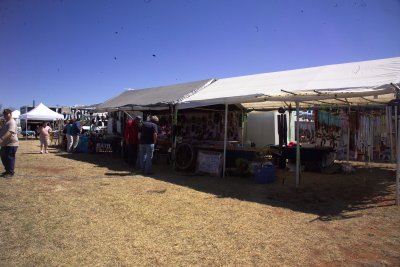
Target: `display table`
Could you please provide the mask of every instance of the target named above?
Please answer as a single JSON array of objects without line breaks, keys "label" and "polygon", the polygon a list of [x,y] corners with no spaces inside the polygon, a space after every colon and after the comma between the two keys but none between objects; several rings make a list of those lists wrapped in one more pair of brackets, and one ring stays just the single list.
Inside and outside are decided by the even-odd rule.
[{"label": "display table", "polygon": [[[183,170],[193,168],[196,162],[199,151],[223,152],[224,147],[220,145],[210,145],[198,143],[196,144],[182,143],[177,146],[176,151],[176,164],[177,168]],[[270,153],[268,148],[242,147],[235,145],[229,145],[226,149],[226,167],[228,168],[235,167],[235,161],[239,158],[244,159],[249,161],[253,161],[259,159],[260,155],[264,155]]]},{"label": "display table", "polygon": [[[334,158],[335,149],[328,147],[320,147],[316,146],[314,147],[300,147],[300,160],[301,164],[309,168],[307,169],[317,170],[321,171],[323,169],[330,166],[333,164]],[[290,160],[295,161],[296,159],[296,146],[279,148],[279,146],[271,146],[273,156],[279,161],[279,168],[285,168],[286,160]]]},{"label": "display table", "polygon": [[30,137],[35,137],[35,131],[21,131],[22,136],[27,137],[25,136]]},{"label": "display table", "polygon": [[91,152],[107,152],[117,154],[121,153],[122,147],[122,138],[121,136],[109,135],[99,136],[101,135],[93,135],[89,137],[89,146],[88,150]]}]

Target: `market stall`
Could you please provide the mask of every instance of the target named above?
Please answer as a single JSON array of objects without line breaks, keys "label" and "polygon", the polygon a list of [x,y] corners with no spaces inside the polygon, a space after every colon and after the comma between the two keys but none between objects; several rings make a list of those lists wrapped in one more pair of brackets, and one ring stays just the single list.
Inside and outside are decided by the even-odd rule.
[{"label": "market stall", "polygon": [[[145,118],[149,115],[155,115],[159,117],[159,127],[158,140],[156,145],[155,158],[166,157],[168,162],[173,160],[175,167],[179,170],[195,170],[199,151],[217,151],[223,148],[225,118],[224,115],[225,111],[222,105],[207,106],[209,107],[187,109],[179,111],[176,115],[176,124],[172,125],[173,118],[170,111],[147,111],[143,112]],[[233,104],[228,111],[228,125],[227,138],[229,141],[231,154],[235,151],[243,150],[243,109]],[[175,152],[172,156],[172,150],[175,145]],[[248,152],[252,149],[249,145]]]},{"label": "market stall", "polygon": [[[385,105],[391,100],[395,98],[395,91],[398,97],[400,81],[400,57],[332,65],[294,70],[220,79],[188,98],[178,105],[178,108],[215,104],[227,104],[242,103],[247,109],[270,110],[274,108],[294,106],[296,111],[296,117],[299,118],[300,106],[308,108],[314,106],[327,105],[342,106],[346,107],[356,105]],[[296,148],[296,184],[299,184],[300,172],[300,145],[297,141]],[[398,156],[397,190],[397,203],[399,204],[400,159]],[[296,140],[300,140],[300,128],[296,127]],[[398,123],[396,114],[395,125],[395,132],[398,139],[397,129]],[[224,147],[226,152],[226,138]]]},{"label": "market stall", "polygon": [[[170,161],[174,142],[172,133],[174,122],[174,107],[176,103],[202,89],[216,80],[208,79],[193,82],[143,89],[130,89],[126,90],[119,95],[112,98],[102,103],[96,107],[96,112],[108,112],[110,117],[108,124],[108,130],[101,138],[113,138],[113,143],[117,143],[116,139],[121,138],[126,126],[127,120],[132,119],[138,115],[142,117],[146,120],[150,115],[156,115],[160,118],[159,129],[160,130],[155,153],[155,160],[161,160],[163,158],[168,158],[164,161]],[[120,141],[119,146],[122,145]]]},{"label": "market stall", "polygon": [[[118,97],[105,102],[103,107],[118,110],[158,110],[167,109],[171,115],[172,128],[178,127],[178,115],[185,109],[202,107],[214,105],[224,105],[225,109],[222,122],[219,126],[218,134],[223,142],[223,158],[222,176],[226,173],[226,163],[229,137],[229,105],[241,104],[246,110],[275,110],[281,107],[294,109],[297,122],[300,115],[300,108],[311,109],[317,109],[322,106],[342,107],[346,108],[354,106],[384,106],[391,100],[395,98],[395,92],[399,92],[400,76],[400,58],[390,58],[384,59],[323,66],[294,70],[244,76],[162,87],[145,90],[136,90],[126,91]],[[332,145],[338,145],[336,137],[344,133],[332,126],[327,134],[326,127],[317,128],[313,129],[314,141],[326,144],[328,138],[322,138],[328,134]],[[394,109],[396,116],[391,116],[387,125],[391,128],[389,137],[392,149],[398,145],[397,139],[398,125],[397,109]],[[300,122],[295,129],[296,151],[296,184],[299,184],[301,156],[300,147]],[[180,97],[169,93],[168,89],[175,89],[189,88],[192,89]],[[179,139],[172,133],[171,144],[174,152]],[[371,134],[360,132],[356,140],[371,138]],[[366,120],[363,127],[357,129],[374,129],[370,120]],[[189,130],[196,135],[196,121],[194,128]],[[346,137],[351,140],[351,127]],[[373,158],[373,152],[369,152],[369,158]],[[205,133],[201,128],[197,133]],[[400,164],[399,169],[397,180],[400,176]],[[400,153],[396,161],[400,162]],[[372,151],[369,144],[367,150]],[[350,110],[347,115],[351,117]],[[350,140],[346,146],[350,146]],[[351,154],[347,152],[347,157]],[[161,98],[165,97],[167,101]]]}]

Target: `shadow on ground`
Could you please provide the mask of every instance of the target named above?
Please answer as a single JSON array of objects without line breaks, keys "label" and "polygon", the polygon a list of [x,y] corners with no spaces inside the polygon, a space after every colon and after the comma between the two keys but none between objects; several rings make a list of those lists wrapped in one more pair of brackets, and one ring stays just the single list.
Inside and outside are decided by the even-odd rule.
[{"label": "shadow on ground", "polygon": [[[376,207],[390,206],[395,204],[394,193],[395,176],[393,171],[383,168],[372,168],[358,167],[355,174],[348,175],[344,174],[327,174],[308,172],[303,172],[299,187],[295,186],[294,178],[296,174],[283,170],[277,170],[277,180],[272,184],[256,184],[253,177],[228,177],[222,178],[174,171],[171,165],[157,164],[154,167],[155,174],[148,177],[162,181],[189,188],[214,195],[218,198],[231,198],[279,207],[317,215],[317,220],[325,221],[350,219],[359,216],[355,211]],[[119,155],[89,154],[72,154],[60,153],[59,156],[81,161],[107,168],[111,171],[104,173],[111,178],[129,176],[132,170],[122,159]]]}]

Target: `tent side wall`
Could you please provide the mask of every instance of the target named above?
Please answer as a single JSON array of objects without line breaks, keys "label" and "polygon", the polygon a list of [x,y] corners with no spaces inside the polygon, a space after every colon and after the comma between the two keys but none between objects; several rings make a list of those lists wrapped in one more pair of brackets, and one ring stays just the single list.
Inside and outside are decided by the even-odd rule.
[{"label": "tent side wall", "polygon": [[277,123],[276,118],[277,112],[273,111],[263,112],[258,111],[254,111],[247,114],[247,133],[245,137],[245,141],[248,140],[256,144],[256,147],[263,147],[267,145],[274,144],[278,144],[279,140],[278,138]]}]

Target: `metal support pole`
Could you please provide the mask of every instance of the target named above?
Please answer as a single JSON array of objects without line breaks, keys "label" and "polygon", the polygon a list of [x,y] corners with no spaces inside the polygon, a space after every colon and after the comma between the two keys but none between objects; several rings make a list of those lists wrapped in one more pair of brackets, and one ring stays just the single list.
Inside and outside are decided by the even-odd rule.
[{"label": "metal support pole", "polygon": [[[172,129],[173,136],[172,145],[171,157],[172,163],[173,168],[175,169],[176,165],[175,166],[176,158],[176,154],[177,138],[176,134],[177,128],[177,123],[178,109],[176,105],[174,107],[172,119],[173,122]],[[175,128],[175,133],[174,130],[174,126]]]},{"label": "metal support pole", "polygon": [[296,102],[296,120],[297,124],[296,131],[296,169],[296,188],[299,184],[300,180],[300,152],[299,127],[299,102]]},{"label": "metal support pole", "polygon": [[[395,134],[394,143],[394,147],[397,148],[398,138],[397,139],[398,129],[398,116],[397,111],[398,113],[398,109],[397,104],[394,108],[395,112],[395,126],[394,124],[395,130],[394,129]],[[397,157],[397,153],[396,151],[396,155]],[[397,159],[396,157],[396,161],[397,163]]]},{"label": "metal support pole", "polygon": [[[347,134],[348,134],[347,138],[348,136],[347,141],[347,163],[349,163],[350,155],[350,123],[348,123]],[[350,105],[348,108],[348,118],[350,118]]]},{"label": "metal support pole", "polygon": [[224,145],[223,162],[223,175],[222,173],[223,178],[225,177],[226,165],[226,158],[227,140],[227,129],[228,111],[228,104],[225,104],[225,121],[224,138]]},{"label": "metal support pole", "polygon": [[400,138],[399,129],[397,129],[397,134],[396,139],[397,137],[396,152],[397,156],[396,161],[396,168],[397,166],[396,173],[396,205],[400,206]]},{"label": "metal support pole", "polygon": [[175,140],[174,133],[175,122],[174,117],[174,109],[177,107],[174,105],[170,105],[171,115],[171,130],[170,128],[171,132],[171,140],[170,138],[171,144],[171,152],[170,150],[171,154],[169,155],[171,155],[171,159],[172,159],[172,155],[174,150],[174,138]]},{"label": "metal support pole", "polygon": [[25,137],[27,141],[28,139],[28,113],[27,115],[28,111],[28,107],[26,105],[25,109],[26,119],[25,118],[26,128],[25,126],[26,131],[26,135]]},{"label": "metal support pole", "polygon": [[25,139],[28,140],[28,121],[27,116],[25,121],[26,123],[26,132],[25,135],[26,133]]},{"label": "metal support pole", "polygon": [[244,137],[245,133],[244,129],[245,125],[244,117],[245,113],[243,107],[242,109],[241,124],[241,145],[243,148],[244,144]]},{"label": "metal support pole", "polygon": [[393,137],[392,130],[393,132],[392,125],[392,107],[389,106],[388,108],[389,112],[389,130],[390,150],[391,154],[390,158],[390,162],[393,162],[394,160],[394,156],[393,141]]}]

